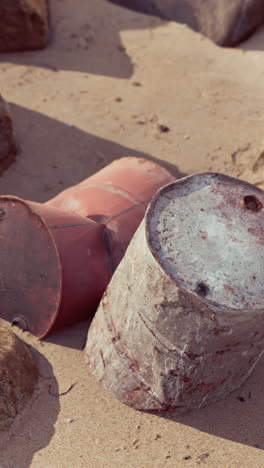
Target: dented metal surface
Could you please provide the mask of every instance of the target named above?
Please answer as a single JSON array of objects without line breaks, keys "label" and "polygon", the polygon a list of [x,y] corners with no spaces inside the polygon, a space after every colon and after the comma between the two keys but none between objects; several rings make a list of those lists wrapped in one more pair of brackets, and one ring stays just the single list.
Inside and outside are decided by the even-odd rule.
[{"label": "dented metal surface", "polygon": [[191,409],[198,409],[210,402],[218,400],[240,386],[248,377],[264,351],[264,297],[263,293],[264,265],[263,237],[264,229],[264,192],[248,183],[224,175],[208,173],[187,177],[162,188],[154,198],[124,257],[104,295],[89,331],[85,353],[89,369],[105,387],[111,390],[119,400],[136,409],[156,411],[174,410],[179,414]]},{"label": "dented metal surface", "polygon": [[142,158],[128,157],[124,157],[113,162],[101,170],[79,184],[69,188],[62,192],[54,198],[47,202],[47,205],[79,214],[83,216],[88,216],[100,223],[106,224],[108,230],[113,268],[115,269],[121,260],[132,237],[143,218],[148,205],[158,189],[163,186],[175,180],[175,178],[164,168],[158,164]]}]

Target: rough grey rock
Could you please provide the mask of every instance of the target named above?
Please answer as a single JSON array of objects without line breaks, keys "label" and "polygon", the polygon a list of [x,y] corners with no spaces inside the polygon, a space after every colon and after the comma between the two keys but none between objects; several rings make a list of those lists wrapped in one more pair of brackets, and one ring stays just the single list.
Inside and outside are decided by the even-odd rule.
[{"label": "rough grey rock", "polygon": [[16,154],[16,147],[13,134],[13,128],[12,121],[7,104],[4,100],[0,94],[0,173],[10,165],[14,159]]},{"label": "rough grey rock", "polygon": [[11,420],[20,412],[34,391],[38,378],[38,369],[35,361],[27,345],[16,335],[2,326],[0,329],[0,380],[1,384],[0,391],[0,429],[5,422]]},{"label": "rough grey rock", "polygon": [[218,44],[224,46],[232,46],[236,45],[251,35],[257,27],[264,23],[264,0],[109,0],[122,6],[154,15],[158,16],[166,20],[175,21],[186,24],[193,29],[200,32]]},{"label": "rough grey rock", "polygon": [[42,49],[47,45],[48,33],[48,10],[46,0],[1,0],[0,5],[0,52],[6,52],[26,50]]}]

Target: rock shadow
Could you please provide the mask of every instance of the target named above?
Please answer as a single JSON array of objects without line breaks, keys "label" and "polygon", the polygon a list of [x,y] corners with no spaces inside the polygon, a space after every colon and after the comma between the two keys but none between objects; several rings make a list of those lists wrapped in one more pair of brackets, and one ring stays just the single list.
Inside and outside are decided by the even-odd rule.
[{"label": "rock shadow", "polygon": [[256,51],[264,51],[264,26],[261,26],[251,37],[240,44],[237,48],[245,52]]},{"label": "rock shadow", "polygon": [[48,360],[39,352],[34,347],[32,350],[38,364],[40,375],[36,391],[24,410],[7,430],[0,434],[0,464],[1,468],[30,468],[34,455],[49,444],[55,432],[54,426],[60,410],[59,396],[52,396],[58,394],[58,383],[54,375],[52,366]]},{"label": "rock shadow", "polygon": [[[186,24],[193,30],[197,32],[199,31],[199,25],[196,18],[194,14],[193,7],[189,3],[184,0],[179,1],[175,2],[175,0],[167,0],[161,4],[163,7],[159,8],[158,4],[150,0],[145,0],[143,3],[142,0],[108,0],[110,2],[131,10],[140,12],[158,17],[166,21],[176,21],[177,23]],[[173,19],[177,17],[177,20]]]},{"label": "rock shadow", "polygon": [[47,68],[56,72],[64,70],[96,74],[126,79],[132,76],[134,71],[134,65],[122,42],[120,31],[155,27],[164,23],[159,19],[138,14],[115,6],[105,0],[91,0],[87,3],[80,0],[54,0],[49,2],[50,16],[50,34],[48,46],[42,50],[0,54],[0,62],[13,63],[26,66]]}]

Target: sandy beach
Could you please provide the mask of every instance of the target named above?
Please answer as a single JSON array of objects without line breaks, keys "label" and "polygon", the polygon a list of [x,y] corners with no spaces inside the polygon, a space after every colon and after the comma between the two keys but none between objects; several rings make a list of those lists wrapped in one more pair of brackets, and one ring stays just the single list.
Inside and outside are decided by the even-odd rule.
[{"label": "sandy beach", "polygon": [[[19,150],[16,161],[0,178],[0,194],[10,194],[34,201],[46,201],[64,189],[84,179],[117,158],[124,156],[141,156],[161,163],[178,178],[198,172],[215,171],[239,177],[264,189],[264,28],[257,31],[253,37],[234,49],[221,48],[185,26],[127,10],[102,0],[81,1],[53,0],[50,5],[51,31],[50,44],[45,50],[0,55],[0,92],[9,103]],[[217,404],[180,418],[171,414],[160,416],[138,412],[117,401],[88,374],[84,360],[83,351],[91,318],[86,321],[52,335],[43,341],[13,328],[32,348],[40,367],[40,377],[37,390],[31,402],[9,429],[0,434],[0,468],[122,468],[195,467],[199,465],[211,467],[248,468],[264,466],[264,434],[263,357],[258,363],[249,379],[242,387]],[[162,125],[170,129],[163,133]]]}]

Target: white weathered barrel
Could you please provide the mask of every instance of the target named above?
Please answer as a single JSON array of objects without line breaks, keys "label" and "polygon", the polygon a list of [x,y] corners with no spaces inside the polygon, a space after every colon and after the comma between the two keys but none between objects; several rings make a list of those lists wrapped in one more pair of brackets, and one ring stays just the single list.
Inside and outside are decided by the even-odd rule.
[{"label": "white weathered barrel", "polygon": [[208,173],[187,177],[162,188],[155,196],[104,296],[89,331],[85,353],[89,369],[105,387],[111,390],[118,399],[136,409],[161,411],[174,409],[180,413],[188,409],[196,409],[208,403],[219,399],[238,387],[247,379],[264,350],[264,192],[248,183],[222,174]]}]

